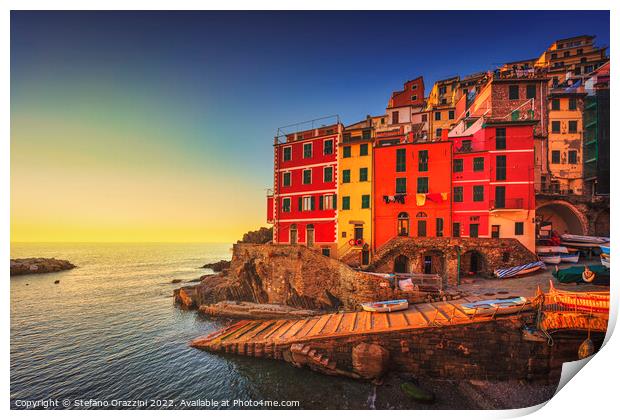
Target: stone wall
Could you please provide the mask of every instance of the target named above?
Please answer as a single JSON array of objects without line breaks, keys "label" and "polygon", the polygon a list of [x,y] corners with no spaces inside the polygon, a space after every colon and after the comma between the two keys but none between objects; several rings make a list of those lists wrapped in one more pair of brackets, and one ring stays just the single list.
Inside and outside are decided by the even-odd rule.
[{"label": "stone wall", "polygon": [[475,253],[479,265],[477,274],[491,277],[495,269],[525,264],[537,260],[536,256],[517,240],[512,238],[417,238],[399,237],[393,239],[378,249],[368,270],[379,272],[395,272],[395,260],[403,255],[407,262],[407,269],[411,272],[424,273],[424,257],[429,257],[432,262],[433,271],[442,276],[445,284],[456,285],[459,271],[459,257],[460,259],[460,276],[466,274],[470,271],[472,257]]}]

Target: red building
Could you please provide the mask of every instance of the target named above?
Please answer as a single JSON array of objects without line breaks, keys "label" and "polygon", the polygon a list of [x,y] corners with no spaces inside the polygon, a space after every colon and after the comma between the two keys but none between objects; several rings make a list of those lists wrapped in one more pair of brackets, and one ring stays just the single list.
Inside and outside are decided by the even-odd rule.
[{"label": "red building", "polygon": [[413,135],[404,135],[400,129],[388,132],[378,133],[373,156],[375,187],[374,191],[373,248],[376,249],[391,239],[397,236],[424,237],[438,237],[450,235],[449,227],[451,222],[450,211],[451,167],[451,156],[452,148],[450,142],[437,142],[415,143],[411,141]]},{"label": "red building", "polygon": [[337,190],[337,169],[338,145],[341,140],[343,126],[339,123],[331,125],[276,137],[274,145],[274,183],[273,194],[268,199],[268,220],[274,224],[274,243],[302,243],[308,246],[321,248],[326,256],[336,252],[337,224],[336,216]]},{"label": "red building", "polygon": [[507,121],[487,120],[481,119],[457,136],[450,137],[453,145],[452,192],[452,237],[511,237],[519,239],[524,245],[533,250],[535,238],[534,149],[534,127],[537,121],[529,120]]},{"label": "red building", "polygon": [[388,108],[397,108],[411,106],[421,106],[425,104],[424,91],[424,81],[422,76],[417,77],[404,83],[403,90],[393,92],[389,101]]}]

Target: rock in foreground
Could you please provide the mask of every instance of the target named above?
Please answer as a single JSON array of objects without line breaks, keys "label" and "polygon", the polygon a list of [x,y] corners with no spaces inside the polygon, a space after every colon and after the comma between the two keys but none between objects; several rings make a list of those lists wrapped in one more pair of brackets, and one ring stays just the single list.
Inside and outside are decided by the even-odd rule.
[{"label": "rock in foreground", "polygon": [[10,259],[10,276],[31,274],[35,274],[55,272],[71,269],[77,267],[68,261],[51,258],[24,258],[22,259]]}]

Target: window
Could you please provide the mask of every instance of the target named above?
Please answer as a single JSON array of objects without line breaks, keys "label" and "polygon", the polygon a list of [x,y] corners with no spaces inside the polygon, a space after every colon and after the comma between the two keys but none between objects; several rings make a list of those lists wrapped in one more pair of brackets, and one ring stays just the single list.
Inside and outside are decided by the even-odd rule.
[{"label": "window", "polygon": [[524,223],[522,222],[515,222],[515,235],[523,235],[524,233]]},{"label": "window", "polygon": [[348,196],[343,196],[342,199],[342,210],[349,210],[350,208],[350,197]]},{"label": "window", "polygon": [[460,237],[460,223],[456,222],[454,222],[452,228],[452,236],[455,237]]},{"label": "window", "polygon": [[405,172],[406,170],[406,149],[397,149],[396,152],[396,172]]},{"label": "window", "polygon": [[527,99],[531,99],[536,98],[536,85],[527,85],[526,90],[526,97]]},{"label": "window", "polygon": [[510,85],[509,88],[509,99],[511,100],[515,100],[519,99],[519,86],[517,85]]},{"label": "window", "polygon": [[491,233],[491,237],[494,238],[499,238],[500,236],[500,225],[492,225]]},{"label": "window", "polygon": [[307,196],[302,198],[302,210],[305,211],[310,211],[315,209],[315,202],[314,197],[310,196]]},{"label": "window", "polygon": [[576,110],[577,108],[577,102],[576,98],[569,98],[569,110]]},{"label": "window", "polygon": [[312,180],[312,170],[310,169],[306,169],[304,170],[303,171],[303,184],[311,184]]},{"label": "window", "polygon": [[398,235],[401,236],[408,236],[409,234],[409,217],[408,213],[404,212],[402,212],[398,214]]},{"label": "window", "polygon": [[399,111],[393,111],[392,114],[392,124],[398,124],[399,122]]},{"label": "window", "polygon": [[417,193],[427,193],[429,192],[428,181],[428,177],[419,177],[417,180]]},{"label": "window", "polygon": [[396,193],[400,194],[405,193],[406,193],[407,188],[406,183],[407,179],[405,178],[396,178]]},{"label": "window", "polygon": [[495,189],[495,200],[494,207],[498,209],[502,209],[506,207],[506,202],[505,198],[506,194],[506,187],[504,186],[496,186]]},{"label": "window", "polygon": [[438,111],[434,113],[434,118],[436,121],[441,120],[441,113],[442,112]]},{"label": "window", "polygon": [[436,236],[438,237],[442,237],[444,236],[443,232],[444,226],[444,222],[443,218],[436,218]]},{"label": "window", "polygon": [[324,195],[319,201],[319,210],[333,210],[335,207],[335,196],[334,194],[330,194],[328,195]]},{"label": "window", "polygon": [[332,182],[333,180],[333,168],[331,167],[324,167],[323,174],[323,181],[326,182]]},{"label": "window", "polygon": [[342,183],[350,183],[350,170],[348,169],[342,171]]},{"label": "window", "polygon": [[448,118],[450,119],[454,119],[455,115],[453,110],[451,110],[450,109]]},{"label": "window", "polygon": [[324,143],[324,155],[329,155],[333,153],[333,140],[329,139],[331,140],[325,140]]},{"label": "window", "polygon": [[588,58],[584,57],[580,59],[580,63],[587,63],[587,59]]},{"label": "window", "polygon": [[579,55],[583,54],[583,49],[577,49],[576,54]]},{"label": "window", "polygon": [[291,173],[289,172],[284,172],[283,175],[282,182],[282,186],[285,187],[291,186]]},{"label": "window", "polygon": [[362,195],[362,201],[361,208],[364,209],[369,209],[370,207],[370,195]]},{"label": "window", "polygon": [[367,156],[368,154],[368,144],[360,144],[360,156]]},{"label": "window", "polygon": [[421,121],[423,122],[427,122],[428,116],[427,114],[422,114],[421,117]]},{"label": "window", "polygon": [[501,181],[506,180],[507,161],[507,157],[504,155],[499,155],[497,156],[496,157],[496,179],[497,181]]},{"label": "window", "polygon": [[327,247],[325,247],[321,249],[321,252],[323,256],[330,257],[331,251],[331,249]]},{"label": "window", "polygon": [[427,235],[427,231],[426,226],[427,228],[426,221],[424,220],[418,220],[417,224],[418,226],[418,237],[426,237]]},{"label": "window", "polygon": [[482,202],[484,199],[484,187],[480,185],[475,185],[477,186],[473,186],[473,201],[476,202]]},{"label": "window", "polygon": [[359,171],[359,181],[362,182],[368,181],[368,168],[360,168]]},{"label": "window", "polygon": [[441,128],[437,128],[436,131],[436,138],[441,138],[442,134],[442,130]]},{"label": "window", "polygon": [[351,157],[351,146],[344,146],[343,149],[343,158],[347,158]]},{"label": "window", "polygon": [[552,121],[552,133],[560,133],[560,121]]},{"label": "window", "polygon": [[303,157],[306,158],[311,158],[312,156],[312,143],[307,143],[303,145]]},{"label": "window", "polygon": [[[369,140],[371,138],[371,134],[370,130],[364,130],[362,133],[362,139],[367,140]],[[360,149],[361,147],[363,145],[360,145]]]},{"label": "window", "polygon": [[568,163],[571,164],[577,164],[577,151],[575,150],[569,150],[568,155]]},{"label": "window", "polygon": [[290,146],[288,147],[284,147],[283,150],[283,161],[290,161],[291,159],[291,148]]},{"label": "window", "polygon": [[454,159],[453,164],[453,172],[462,172],[463,170],[463,159]]},{"label": "window", "polygon": [[447,88],[446,86],[442,86],[440,87],[439,88],[439,94],[442,95],[446,93]]},{"label": "window", "polygon": [[429,171],[428,170],[428,151],[426,150],[420,150],[418,156],[418,171],[423,172]]},{"label": "window", "polygon": [[570,56],[570,51],[566,51],[563,53],[563,57],[565,57],[565,58]]},{"label": "window", "polygon": [[552,163],[557,164],[561,163],[560,162],[560,151],[558,150],[553,150],[552,153]]},{"label": "window", "polygon": [[569,133],[577,133],[577,121],[575,120],[570,120],[569,123]]},{"label": "window", "polygon": [[412,95],[411,98],[412,101],[416,101],[417,100],[417,96],[416,95]]},{"label": "window", "polygon": [[282,201],[282,212],[290,212],[291,210],[291,199],[289,198],[283,198]]},{"label": "window", "polygon": [[483,171],[484,169],[484,158],[482,157],[475,157],[473,160],[473,167],[474,171]]},{"label": "window", "polygon": [[453,198],[454,202],[463,202],[463,187],[461,186],[457,187],[454,187],[453,192]]},{"label": "window", "polygon": [[551,59],[557,59],[557,53],[552,53],[551,55]]},{"label": "window", "polygon": [[506,148],[506,128],[496,128],[496,150],[505,150]]},{"label": "window", "polygon": [[411,90],[414,91],[416,90],[418,86],[416,85],[418,84],[414,84],[411,86]]},{"label": "window", "polygon": [[477,238],[479,235],[479,224],[470,224],[470,237],[473,238]]}]

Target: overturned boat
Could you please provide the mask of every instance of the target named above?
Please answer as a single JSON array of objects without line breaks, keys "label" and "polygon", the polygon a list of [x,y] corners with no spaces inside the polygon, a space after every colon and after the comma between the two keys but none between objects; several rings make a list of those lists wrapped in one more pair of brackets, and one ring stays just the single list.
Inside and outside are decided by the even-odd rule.
[{"label": "overturned boat", "polygon": [[499,278],[507,278],[520,276],[529,274],[542,269],[546,268],[545,263],[541,261],[536,261],[528,264],[513,267],[498,269],[494,270],[494,275]]},{"label": "overturned boat", "polygon": [[561,260],[561,258],[560,254],[550,253],[539,253],[538,256],[541,261],[548,264],[560,264]]},{"label": "overturned boat", "polygon": [[532,308],[531,307],[531,303],[526,297],[514,297],[510,298],[478,301],[460,305],[463,311],[467,314],[472,316],[479,315],[498,315],[515,313]]},{"label": "overturned boat", "polygon": [[369,312],[392,312],[404,310],[408,309],[408,301],[405,299],[399,299],[401,300],[382,301],[365,303],[361,304],[362,309]]}]

